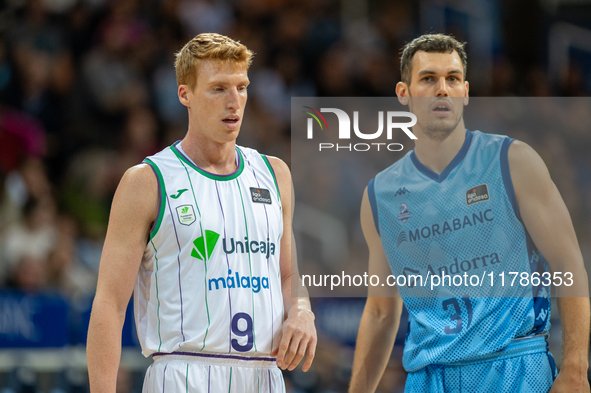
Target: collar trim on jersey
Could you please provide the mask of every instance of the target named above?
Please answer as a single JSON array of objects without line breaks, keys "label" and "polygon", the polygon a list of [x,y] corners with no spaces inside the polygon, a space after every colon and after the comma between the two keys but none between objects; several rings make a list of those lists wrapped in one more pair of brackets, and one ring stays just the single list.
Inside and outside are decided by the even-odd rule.
[{"label": "collar trim on jersey", "polygon": [[181,152],[180,152],[176,146],[181,141],[178,141],[171,145],[171,149],[178,158],[185,163],[202,175],[210,179],[218,181],[227,181],[232,180],[238,177],[243,172],[244,166],[244,159],[242,153],[238,147],[235,148],[237,152],[238,160],[238,166],[236,170],[232,173],[227,175],[221,175],[212,173],[204,170],[198,167],[187,157]]},{"label": "collar trim on jersey", "polygon": [[467,153],[470,146],[473,134],[470,130],[466,130],[466,134],[464,142],[460,150],[440,175],[433,171],[420,162],[416,156],[414,150],[411,153],[411,159],[414,164],[419,171],[428,177],[440,183],[445,180],[450,173],[455,167],[459,165]]}]

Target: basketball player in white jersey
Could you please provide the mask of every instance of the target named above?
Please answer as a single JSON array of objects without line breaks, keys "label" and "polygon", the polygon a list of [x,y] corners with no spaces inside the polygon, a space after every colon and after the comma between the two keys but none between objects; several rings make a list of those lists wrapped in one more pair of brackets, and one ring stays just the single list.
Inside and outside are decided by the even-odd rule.
[{"label": "basketball player in white jersey", "polygon": [[91,392],[115,392],[121,347],[121,333],[126,307],[135,285],[134,304],[137,331],[143,354],[154,359],[145,376],[144,392],[280,392],[285,390],[280,368],[293,370],[306,355],[303,371],[311,367],[316,345],[314,317],[307,297],[292,298],[291,284],[299,280],[297,269],[292,269],[292,234],[291,229],[293,198],[290,173],[286,164],[278,158],[264,156],[254,150],[236,145],[247,99],[248,69],[253,53],[243,45],[219,34],[200,34],[187,43],[177,55],[176,66],[179,100],[188,108],[189,127],[186,137],[127,171],[123,177],[114,197],[108,230],[101,259],[99,277],[88,334],[87,355]]}]

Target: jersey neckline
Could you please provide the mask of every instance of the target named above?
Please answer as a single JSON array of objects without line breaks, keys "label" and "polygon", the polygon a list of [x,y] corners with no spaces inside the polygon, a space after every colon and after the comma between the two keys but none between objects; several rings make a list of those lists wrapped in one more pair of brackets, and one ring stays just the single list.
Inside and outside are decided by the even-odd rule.
[{"label": "jersey neckline", "polygon": [[227,175],[221,175],[212,173],[204,170],[195,165],[191,160],[178,150],[177,145],[182,141],[178,140],[170,146],[172,151],[180,160],[189,166],[202,175],[210,179],[218,181],[227,181],[232,180],[236,178],[243,172],[244,166],[244,159],[241,151],[236,145],[235,147],[238,157],[238,162],[237,169],[233,172]]},{"label": "jersey neckline", "polygon": [[417,169],[422,173],[431,179],[436,181],[440,183],[445,180],[454,168],[459,165],[467,153],[470,146],[473,134],[472,132],[466,129],[466,134],[464,142],[460,150],[452,160],[443,171],[439,174],[430,169],[420,162],[415,153],[414,149],[412,150],[411,155],[411,159]]}]

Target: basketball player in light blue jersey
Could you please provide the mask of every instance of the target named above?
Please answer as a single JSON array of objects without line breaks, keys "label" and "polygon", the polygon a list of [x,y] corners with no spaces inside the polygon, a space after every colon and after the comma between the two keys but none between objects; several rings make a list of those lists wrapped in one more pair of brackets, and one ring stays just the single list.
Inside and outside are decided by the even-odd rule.
[{"label": "basketball player in light blue jersey", "polygon": [[[364,194],[361,209],[361,222],[369,249],[369,275],[455,275],[510,271],[531,273],[571,272],[578,291],[566,292],[558,286],[558,302],[563,331],[563,363],[558,375],[547,346],[550,312],[549,286],[526,285],[500,292],[498,286],[490,298],[477,291],[472,297],[466,287],[457,288],[451,285],[426,293],[429,289],[396,286],[394,296],[383,298],[384,292],[370,290],[358,335],[350,392],[374,392],[390,356],[404,303],[410,316],[402,363],[408,372],[405,392],[590,392],[587,379],[590,313],[586,272],[569,213],[542,160],[530,146],[504,136],[466,130],[463,119],[463,106],[468,104],[468,83],[465,78],[467,63],[463,45],[447,35],[433,34],[419,37],[405,46],[401,60],[402,81],[395,88],[400,101],[417,116],[415,149],[371,180]],[[566,297],[571,292],[583,297]]]},{"label": "basketball player in light blue jersey", "polygon": [[293,199],[290,173],[286,164],[278,158],[265,156],[252,149],[236,145],[247,99],[248,71],[253,53],[240,43],[219,34],[204,33],[193,38],[179,52],[175,63],[179,101],[188,108],[189,128],[184,139],[145,159],[143,163],[127,170],[120,183],[113,201],[108,229],[101,259],[98,283],[88,334],[87,355],[91,392],[115,393],[121,350],[121,334],[126,308],[133,290],[136,327],[143,354],[155,360],[145,374],[143,392],[189,393],[222,392],[237,393],[286,392],[280,368],[293,370],[305,356],[304,372],[311,366],[316,346],[314,317],[307,297],[292,297],[291,284],[299,280],[295,260],[292,268],[293,239],[291,230]]}]

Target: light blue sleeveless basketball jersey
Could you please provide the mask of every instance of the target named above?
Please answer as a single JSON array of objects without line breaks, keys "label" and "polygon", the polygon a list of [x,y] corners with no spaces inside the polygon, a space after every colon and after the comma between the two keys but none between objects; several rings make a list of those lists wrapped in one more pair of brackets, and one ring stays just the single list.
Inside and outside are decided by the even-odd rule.
[{"label": "light blue sleeveless basketball jersey", "polygon": [[[430,364],[455,365],[469,364],[526,350],[529,341],[533,351],[544,351],[545,341],[526,337],[546,334],[550,326],[550,288],[546,286],[518,285],[508,286],[512,278],[508,272],[549,272],[547,263],[537,250],[521,221],[508,166],[508,149],[513,140],[505,136],[468,131],[462,148],[444,171],[438,175],[420,163],[413,151],[377,175],[368,185],[368,194],[375,222],[393,274],[407,277],[421,275],[424,280],[430,275],[471,276],[485,277],[483,287],[452,286],[446,280],[445,287],[432,288],[411,282],[398,288],[409,313],[409,330],[407,334],[403,358],[404,368],[411,373]],[[504,288],[498,276],[505,271]],[[494,288],[490,284],[490,272],[494,275]]]}]

